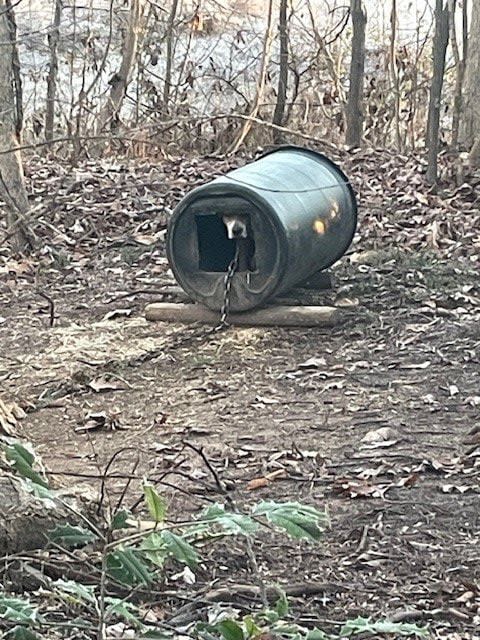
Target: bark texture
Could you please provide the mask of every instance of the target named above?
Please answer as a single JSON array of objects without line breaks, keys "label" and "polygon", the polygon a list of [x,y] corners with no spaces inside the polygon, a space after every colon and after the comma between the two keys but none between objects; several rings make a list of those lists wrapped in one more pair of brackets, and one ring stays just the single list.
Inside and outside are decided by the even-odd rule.
[{"label": "bark texture", "polygon": [[472,3],[471,22],[468,39],[468,49],[466,59],[463,93],[463,109],[460,127],[460,141],[466,149],[470,150],[470,163],[475,167],[480,166],[480,1],[476,0]]},{"label": "bark texture", "polygon": [[58,63],[58,57],[57,53],[59,37],[59,30],[63,6],[63,0],[56,0],[55,7],[54,23],[51,31],[48,36],[50,55],[49,69],[47,79],[47,99],[45,121],[45,137],[47,141],[53,140],[53,134],[55,114],[55,103],[57,87]]},{"label": "bark texture", "polygon": [[62,492],[61,497],[53,503],[36,498],[26,486],[7,471],[0,467],[0,556],[16,553],[28,550],[45,548],[47,542],[48,532],[58,525],[69,524],[77,526],[79,519],[75,512],[81,512],[94,522],[94,510],[96,506],[92,492],[75,488]]},{"label": "bark texture", "polygon": [[6,213],[8,231],[7,235],[13,242],[16,250],[23,251],[31,247],[32,241],[25,222],[25,216],[29,208],[20,153],[17,149],[19,145],[21,102],[18,95],[19,89],[18,84],[15,80],[15,65],[18,59],[14,44],[13,33],[14,23],[11,22],[12,10],[4,0],[0,0],[0,205],[3,200]]},{"label": "bark texture", "polygon": [[350,8],[352,23],[352,51],[350,69],[350,78],[349,91],[346,109],[346,144],[351,147],[360,147],[363,133],[364,110],[363,105],[364,70],[365,62],[365,33],[367,18],[366,13],[363,8],[361,0],[351,0]]},{"label": "bark texture", "polygon": [[99,116],[97,128],[97,133],[101,133],[107,126],[111,127],[116,124],[133,71],[135,65],[135,61],[138,49],[141,43],[142,29],[142,22],[145,5],[145,0],[131,0],[128,22],[126,30],[122,53],[122,57],[119,69],[113,76],[110,81],[111,88],[107,102]]},{"label": "bark texture", "polygon": [[437,163],[438,159],[439,139],[440,110],[445,70],[445,63],[446,53],[449,37],[449,11],[447,2],[444,0],[436,0],[435,11],[435,30],[432,55],[433,59],[433,73],[430,91],[428,119],[427,124],[427,133],[426,138],[428,153],[427,159],[428,163],[426,176],[429,183],[434,184],[437,180],[438,168]]},{"label": "bark texture", "polygon": [[[280,57],[279,74],[276,103],[272,123],[277,126],[283,126],[284,122],[284,117],[286,105],[288,77],[288,43],[287,20],[287,0],[280,0],[279,26],[280,46]],[[276,128],[273,132],[273,140],[276,145],[284,142],[284,134]]]}]

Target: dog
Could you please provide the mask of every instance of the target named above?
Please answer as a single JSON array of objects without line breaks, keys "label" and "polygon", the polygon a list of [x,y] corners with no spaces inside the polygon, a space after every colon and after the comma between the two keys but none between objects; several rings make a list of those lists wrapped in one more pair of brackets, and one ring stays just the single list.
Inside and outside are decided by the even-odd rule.
[{"label": "dog", "polygon": [[256,265],[254,256],[255,252],[255,244],[248,220],[248,216],[241,214],[223,214],[222,219],[225,226],[228,239],[237,241],[239,246],[238,271],[256,271]]},{"label": "dog", "polygon": [[230,239],[248,238],[247,221],[246,216],[239,214],[234,215],[232,214],[223,214],[222,219],[227,231],[227,237]]}]

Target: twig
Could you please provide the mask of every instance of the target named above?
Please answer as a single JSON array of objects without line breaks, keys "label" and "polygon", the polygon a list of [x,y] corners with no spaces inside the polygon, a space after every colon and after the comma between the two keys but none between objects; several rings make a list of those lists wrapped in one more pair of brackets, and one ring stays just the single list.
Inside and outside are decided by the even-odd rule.
[{"label": "twig", "polygon": [[41,291],[37,290],[36,293],[41,297],[47,301],[49,306],[49,327],[53,327],[55,320],[55,308],[53,299],[48,296],[48,295]]},{"label": "twig", "polygon": [[358,554],[364,550],[367,544],[368,533],[369,531],[369,526],[365,525],[363,528],[362,534],[358,545],[355,551],[354,555]]},{"label": "twig", "polygon": [[106,627],[105,602],[106,588],[107,566],[107,555],[106,548],[104,548],[102,555],[101,574],[99,588],[99,597],[96,601],[98,616],[97,636],[97,640],[105,640],[106,636]]},{"label": "twig", "polygon": [[[287,596],[294,597],[298,597],[323,593],[336,593],[350,590],[354,587],[328,582],[324,583],[310,582],[295,583],[282,585],[282,590]],[[236,602],[240,597],[255,598],[261,594],[258,586],[239,584],[234,584],[227,587],[223,587],[209,591],[204,595],[206,601],[213,602]],[[266,594],[269,603],[273,602],[279,595],[279,589],[273,586],[266,587]]]},{"label": "twig", "polygon": [[183,441],[183,444],[187,447],[191,449],[199,455],[203,460],[205,464],[213,476],[218,489],[219,489],[220,493],[225,494],[227,490],[220,478],[217,472],[208,459],[204,452],[203,448],[200,448],[187,441]]},{"label": "twig", "polygon": [[[138,449],[134,447],[124,447],[114,452],[107,464],[101,476],[100,497],[99,504],[97,510],[97,514],[99,514],[102,508],[105,499],[106,493],[106,479],[109,477],[108,473],[111,467],[119,455],[128,451],[137,451]],[[137,458],[137,464],[138,462],[138,456]],[[127,481],[130,482],[130,480]]]},{"label": "twig", "polygon": [[130,476],[125,483],[123,489],[115,507],[114,514],[118,512],[122,504],[129,487],[130,487],[132,480],[135,476],[139,463],[139,459],[138,457],[134,462],[132,470]]},{"label": "twig", "polygon": [[258,584],[259,592],[263,607],[268,609],[268,598],[267,594],[266,585],[263,579],[260,571],[258,565],[255,553],[253,549],[251,538],[248,536],[246,536],[246,547],[247,553],[254,576]]}]

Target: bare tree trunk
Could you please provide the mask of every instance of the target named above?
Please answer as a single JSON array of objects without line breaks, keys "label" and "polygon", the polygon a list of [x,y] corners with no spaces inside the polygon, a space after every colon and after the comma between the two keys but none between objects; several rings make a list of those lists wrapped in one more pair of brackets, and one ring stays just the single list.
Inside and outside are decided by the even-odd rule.
[{"label": "bare tree trunk", "polygon": [[50,58],[49,69],[47,79],[47,95],[46,104],[45,127],[45,138],[48,142],[53,139],[53,134],[55,110],[55,103],[57,83],[58,65],[58,61],[57,50],[59,38],[59,30],[63,6],[63,0],[56,0],[55,5],[55,11],[53,27],[48,37],[50,52]]},{"label": "bare tree trunk", "polygon": [[167,116],[169,112],[169,101],[170,97],[172,73],[173,59],[173,42],[175,18],[178,10],[179,0],[173,0],[168,20],[166,36],[166,41],[167,45],[166,50],[166,64],[163,97],[163,105],[164,115]]},{"label": "bare tree trunk", "polygon": [[460,126],[460,141],[470,152],[470,163],[472,167],[480,167],[480,84],[479,80],[480,74],[480,4],[478,0],[472,3],[471,22],[468,38],[468,48],[465,66],[463,101],[463,111]]},{"label": "bare tree trunk", "polygon": [[253,120],[257,117],[265,91],[266,82],[272,42],[272,30],[273,0],[269,0],[267,14],[267,25],[263,48],[260,75],[257,85],[257,90],[254,104],[249,115],[252,120],[246,120],[244,125],[239,135],[229,151],[229,153],[236,153],[243,143],[252,128]]},{"label": "bare tree trunk", "polygon": [[[453,104],[452,123],[452,137],[451,144],[454,149],[458,147],[459,126],[461,111],[462,95],[462,91],[464,72],[464,51],[463,58],[460,54],[457,37],[455,20],[456,0],[448,0],[449,11],[450,41],[455,64],[455,80]],[[466,6],[466,0],[463,5]]]},{"label": "bare tree trunk", "polygon": [[338,101],[341,108],[341,119],[338,123],[338,126],[343,132],[345,123],[344,118],[345,112],[346,98],[341,77],[341,55],[335,60],[327,43],[317,27],[313,10],[311,0],[308,0],[307,7],[309,14],[311,26],[319,52],[324,56],[325,61],[330,78],[333,83],[336,96],[338,96]]},{"label": "bare tree trunk", "polygon": [[395,139],[396,148],[401,151],[402,149],[402,141],[400,131],[400,90],[396,54],[397,28],[397,4],[396,0],[392,0],[392,4],[390,20],[391,26],[390,49],[390,71],[394,97],[394,117]]},{"label": "bare tree trunk", "polygon": [[[288,77],[288,43],[287,20],[287,0],[280,0],[279,26],[280,44],[280,60],[278,86],[276,103],[272,123],[277,126],[283,126],[286,104]],[[273,129],[273,142],[278,145],[284,141],[284,136],[282,132],[277,129]]]},{"label": "bare tree trunk", "polygon": [[426,176],[427,180],[431,185],[437,183],[440,114],[440,110],[445,67],[446,52],[449,36],[449,15],[448,6],[446,0],[436,0],[435,11],[435,30],[432,55],[433,59],[433,72],[430,93],[426,140],[428,152],[427,157],[428,163]]},{"label": "bare tree trunk", "polygon": [[14,98],[16,114],[16,123],[15,127],[17,135],[20,138],[23,125],[23,93],[20,67],[20,63],[17,44],[17,28],[15,16],[11,0],[5,0],[6,8],[8,19],[8,24],[10,32],[10,39],[12,50],[12,71],[14,91],[15,96]]},{"label": "bare tree trunk", "polygon": [[364,68],[365,62],[365,33],[367,17],[362,5],[362,0],[351,0],[350,5],[350,9],[352,21],[352,50],[350,70],[350,80],[349,91],[346,109],[346,144],[351,147],[360,147],[363,133],[363,122],[364,118],[363,101]]},{"label": "bare tree trunk", "polygon": [[15,249],[21,251],[31,249],[33,242],[25,221],[25,216],[29,208],[20,153],[16,148],[19,146],[21,125],[21,88],[18,83],[18,70],[14,66],[19,63],[15,47],[15,24],[13,18],[13,11],[8,1],[0,0],[0,198],[5,204],[7,217],[8,235],[12,237]]},{"label": "bare tree trunk", "polygon": [[110,80],[111,89],[107,102],[99,116],[97,126],[97,134],[103,131],[107,125],[113,126],[116,123],[132,74],[136,56],[141,41],[142,29],[142,20],[145,0],[131,0],[128,22],[123,46],[121,63],[119,69]]}]

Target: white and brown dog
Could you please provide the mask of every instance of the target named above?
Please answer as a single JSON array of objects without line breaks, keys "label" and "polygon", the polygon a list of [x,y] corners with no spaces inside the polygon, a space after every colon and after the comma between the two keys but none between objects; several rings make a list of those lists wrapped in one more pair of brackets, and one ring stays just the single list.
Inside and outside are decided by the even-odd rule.
[{"label": "white and brown dog", "polygon": [[238,242],[239,248],[238,271],[256,271],[254,255],[255,251],[255,245],[249,224],[248,216],[243,214],[223,214],[222,220],[226,228],[227,236],[229,240],[234,240]]},{"label": "white and brown dog", "polygon": [[223,214],[222,219],[227,231],[227,237],[230,239],[248,238],[247,224],[247,220],[245,215],[239,214]]}]

